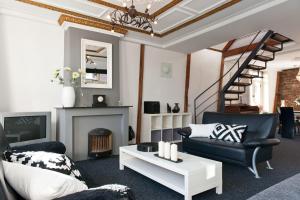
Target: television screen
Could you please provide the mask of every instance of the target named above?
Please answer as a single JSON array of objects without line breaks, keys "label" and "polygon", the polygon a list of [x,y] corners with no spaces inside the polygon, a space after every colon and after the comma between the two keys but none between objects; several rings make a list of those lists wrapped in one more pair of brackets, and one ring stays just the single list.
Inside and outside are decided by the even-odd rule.
[{"label": "television screen", "polygon": [[9,143],[14,143],[27,141],[31,140],[42,139],[46,138],[47,134],[47,116],[20,116],[16,117],[5,117],[4,120],[4,130]]}]

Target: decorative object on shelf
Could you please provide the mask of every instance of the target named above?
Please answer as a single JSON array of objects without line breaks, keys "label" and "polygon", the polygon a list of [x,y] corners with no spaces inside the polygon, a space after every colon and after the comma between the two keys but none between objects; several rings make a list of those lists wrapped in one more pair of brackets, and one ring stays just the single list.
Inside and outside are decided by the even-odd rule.
[{"label": "decorative object on shelf", "polygon": [[163,141],[159,141],[158,146],[158,153],[159,157],[164,157],[164,147],[165,143]]},{"label": "decorative object on shelf", "polygon": [[300,80],[300,67],[299,70],[296,76],[296,78],[299,82]]},{"label": "decorative object on shelf", "polygon": [[159,114],[160,112],[160,102],[158,101],[144,101],[144,113],[149,114]]},{"label": "decorative object on shelf", "polygon": [[170,151],[172,150],[170,148],[171,146],[169,142],[166,142],[164,145],[164,158],[166,159],[170,159],[171,153]]},{"label": "decorative object on shelf", "polygon": [[173,113],[179,113],[180,110],[179,103],[175,103],[175,105],[173,109],[172,110]]},{"label": "decorative object on shelf", "polygon": [[157,152],[158,150],[158,144],[156,143],[151,142],[147,142],[145,143],[141,143],[137,145],[137,149],[138,151],[147,152]]},{"label": "decorative object on shelf", "polygon": [[172,144],[171,147],[171,160],[175,162],[177,162],[178,158],[178,148],[177,144]]},{"label": "decorative object on shelf", "polygon": [[105,99],[105,95],[93,95],[93,102],[92,107],[106,107],[107,105],[105,101],[106,97]]},{"label": "decorative object on shelf", "polygon": [[107,15],[107,17],[111,22],[112,27],[111,31],[114,32],[114,28],[117,24],[122,26],[127,25],[135,27],[149,32],[149,33],[153,38],[154,34],[152,23],[157,25],[157,20],[152,16],[148,13],[151,7],[151,3],[148,4],[146,8],[144,13],[141,13],[136,10],[133,0],[131,0],[131,6],[127,7],[126,1],[125,3],[124,1],[123,4],[124,10],[119,10],[117,9]]},{"label": "decorative object on shelf", "polygon": [[161,63],[161,77],[166,78],[172,78],[172,64],[170,63]]},{"label": "decorative object on shelf", "polygon": [[81,72],[80,68],[78,71],[74,71],[69,67],[63,67],[65,68],[60,68],[55,70],[54,73],[54,79],[51,80],[51,82],[56,82],[63,85],[62,96],[62,103],[63,107],[74,107],[76,98],[74,87],[77,87],[78,85],[78,81],[80,77]]},{"label": "decorative object on shelf", "polygon": [[167,103],[167,113],[172,113],[172,109],[170,105]]}]

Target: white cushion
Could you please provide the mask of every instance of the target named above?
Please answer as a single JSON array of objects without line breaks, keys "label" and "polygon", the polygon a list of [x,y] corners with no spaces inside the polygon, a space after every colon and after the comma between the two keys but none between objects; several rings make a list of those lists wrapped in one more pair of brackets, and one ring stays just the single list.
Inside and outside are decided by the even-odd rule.
[{"label": "white cushion", "polygon": [[192,130],[192,132],[190,136],[191,137],[209,137],[210,135],[213,131],[215,127],[218,123],[214,123],[210,124],[191,124],[189,125]]},{"label": "white cushion", "polygon": [[23,165],[18,163],[13,163],[5,161],[2,161],[3,163],[5,178],[15,191],[25,199],[36,200],[48,200],[58,198],[70,194],[88,189],[86,185],[74,177],[53,171],[45,169]]}]

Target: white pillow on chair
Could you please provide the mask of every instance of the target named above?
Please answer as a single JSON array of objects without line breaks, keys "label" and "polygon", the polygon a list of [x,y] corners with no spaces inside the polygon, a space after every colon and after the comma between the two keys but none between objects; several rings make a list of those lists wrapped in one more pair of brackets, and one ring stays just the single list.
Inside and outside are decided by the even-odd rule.
[{"label": "white pillow on chair", "polygon": [[209,137],[210,135],[213,131],[215,127],[218,123],[214,123],[210,124],[191,124],[189,125],[192,130],[192,132],[190,136],[191,137]]},{"label": "white pillow on chair", "polygon": [[36,167],[27,166],[22,164],[2,161],[4,170],[5,177],[8,182],[13,189],[20,195],[25,199],[36,200],[48,200],[57,198],[61,197],[88,189],[88,188],[85,184],[74,177],[57,172],[49,170]]}]

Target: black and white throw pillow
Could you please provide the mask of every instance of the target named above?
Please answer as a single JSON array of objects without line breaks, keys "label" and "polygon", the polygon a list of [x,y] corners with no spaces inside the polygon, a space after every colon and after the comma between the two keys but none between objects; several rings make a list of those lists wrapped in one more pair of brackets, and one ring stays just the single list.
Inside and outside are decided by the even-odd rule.
[{"label": "black and white throw pillow", "polygon": [[77,179],[85,184],[85,183],[81,175],[81,174],[75,165],[74,161],[72,161],[69,157],[64,154],[60,154],[41,151],[22,151],[15,150],[11,151],[5,151],[4,154],[4,159],[9,162],[17,163],[29,166],[34,167],[51,170],[54,171],[71,176]]},{"label": "black and white throw pillow", "polygon": [[247,125],[239,125],[235,124],[231,125],[227,125],[221,124],[220,123],[216,125],[211,135],[210,136],[211,139],[216,139],[225,141],[236,142],[242,142],[243,136],[247,128]]}]

